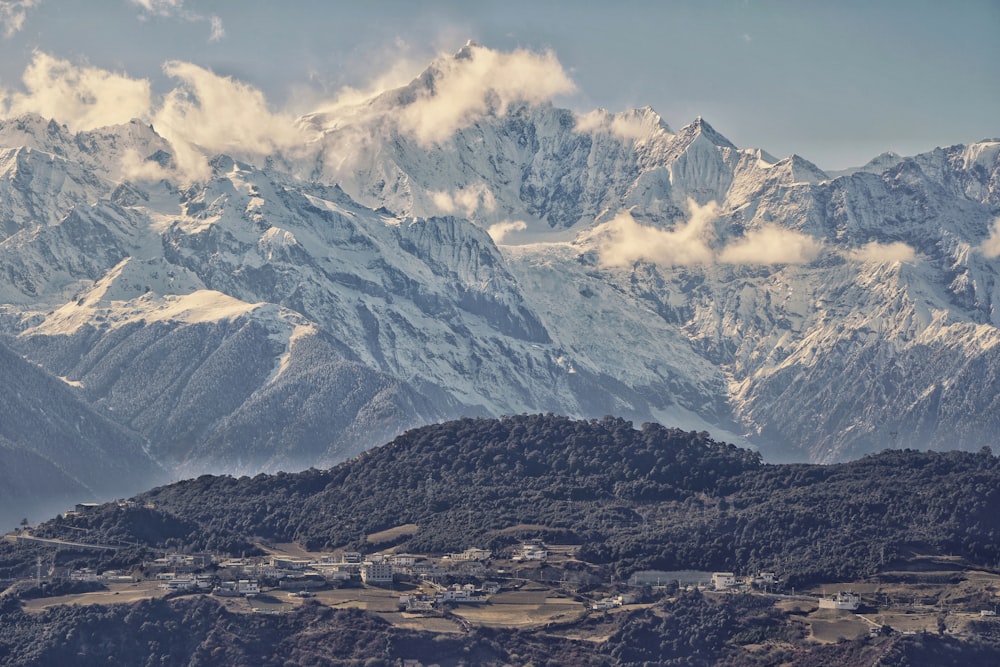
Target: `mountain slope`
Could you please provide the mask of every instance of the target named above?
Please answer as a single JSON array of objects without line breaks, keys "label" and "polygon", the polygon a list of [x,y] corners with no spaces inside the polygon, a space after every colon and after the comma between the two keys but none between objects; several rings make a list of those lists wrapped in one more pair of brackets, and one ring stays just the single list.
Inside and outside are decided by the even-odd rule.
[{"label": "mountain slope", "polygon": [[73,503],[130,494],[164,479],[164,470],[147,454],[145,441],[92,409],[74,388],[23,359],[0,341],[0,374],[5,380],[0,385],[0,401],[6,408],[0,426],[0,524],[11,525],[25,516],[35,519],[70,508]]}]

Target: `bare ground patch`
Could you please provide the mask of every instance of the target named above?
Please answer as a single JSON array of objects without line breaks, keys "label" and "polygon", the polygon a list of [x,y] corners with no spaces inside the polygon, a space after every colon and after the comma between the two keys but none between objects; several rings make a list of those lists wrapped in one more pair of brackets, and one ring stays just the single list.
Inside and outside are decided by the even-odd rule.
[{"label": "bare ground patch", "polygon": [[398,526],[374,533],[368,535],[366,539],[369,543],[376,544],[391,542],[407,537],[413,536],[419,532],[419,525],[410,523]]}]

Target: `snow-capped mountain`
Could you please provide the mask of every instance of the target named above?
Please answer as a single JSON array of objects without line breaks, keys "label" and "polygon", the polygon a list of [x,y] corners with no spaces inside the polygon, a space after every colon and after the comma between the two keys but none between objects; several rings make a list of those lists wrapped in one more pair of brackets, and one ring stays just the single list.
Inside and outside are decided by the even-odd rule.
[{"label": "snow-capped mountain", "polygon": [[328,464],[385,441],[406,427],[458,416],[548,411],[590,418],[611,414],[675,425],[758,446],[768,457],[833,461],[892,446],[979,449],[997,437],[1000,237],[1000,141],[985,141],[910,157],[880,156],[864,167],[832,176],[798,155],[778,160],[760,149],[739,149],[700,117],[675,132],[652,109],[579,115],[543,101],[494,94],[444,132],[415,123],[415,112],[448,92],[448,76],[484,55],[472,44],[400,89],[299,119],[307,145],[255,159],[212,155],[208,176],[191,183],[175,172],[173,146],[142,122],[76,134],[50,120],[29,116],[0,122],[0,320],[14,350],[75,386],[90,405],[145,438],[156,461],[185,475],[208,469],[240,472]]}]

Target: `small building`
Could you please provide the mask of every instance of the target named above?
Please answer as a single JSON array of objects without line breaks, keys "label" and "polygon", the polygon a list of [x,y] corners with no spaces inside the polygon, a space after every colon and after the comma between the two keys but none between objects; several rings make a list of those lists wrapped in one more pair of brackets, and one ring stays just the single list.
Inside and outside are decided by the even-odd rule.
[{"label": "small building", "polygon": [[198,583],[194,578],[188,577],[178,577],[159,583],[158,588],[174,592],[181,591],[193,590],[198,587]]},{"label": "small building", "polygon": [[393,569],[391,564],[387,562],[379,562],[365,561],[361,566],[360,571],[362,582],[366,584],[389,583],[393,582]]},{"label": "small building", "polygon": [[715,590],[723,590],[737,586],[737,579],[733,572],[716,572],[712,574],[712,583]]},{"label": "small building", "polygon": [[860,596],[852,592],[840,592],[833,596],[820,598],[818,602],[820,608],[844,610],[854,611],[858,609],[861,601]]},{"label": "small building", "polygon": [[409,554],[396,554],[390,557],[391,564],[396,568],[412,568],[416,561],[416,557]]},{"label": "small building", "polygon": [[259,581],[251,579],[241,579],[237,581],[237,593],[241,595],[255,595],[260,593]]},{"label": "small building", "polygon": [[436,600],[425,595],[420,594],[416,595],[400,595],[398,604],[399,610],[412,611],[418,611],[423,612],[433,610],[436,604]]},{"label": "small building", "polygon": [[512,557],[511,561],[542,561],[546,560],[548,556],[548,552],[544,544],[540,542],[533,541],[526,542],[521,545],[518,553]]},{"label": "small building", "polygon": [[592,606],[592,610],[606,610],[622,606],[620,597],[606,597],[593,603]]},{"label": "small building", "polygon": [[88,502],[90,503],[77,503],[75,506],[75,511],[78,513],[84,513],[93,510],[101,506],[99,503]]},{"label": "small building", "polygon": [[997,612],[994,610],[981,610],[980,613],[980,617],[993,617],[997,616]]},{"label": "small building", "polygon": [[231,581],[222,582],[212,590],[212,594],[221,597],[236,597],[240,595],[237,589],[237,582]]},{"label": "small building", "polygon": [[484,602],[485,598],[476,594],[474,586],[468,585],[463,586],[455,583],[454,585],[437,593],[436,597],[439,601],[448,602]]},{"label": "small building", "polygon": [[489,550],[473,547],[471,547],[460,553],[454,554],[450,554],[451,560],[472,561],[483,561],[487,560],[492,556],[492,552]]},{"label": "small building", "polygon": [[272,556],[269,563],[271,567],[281,570],[289,570],[298,571],[306,569],[310,563],[309,559],[276,556]]}]

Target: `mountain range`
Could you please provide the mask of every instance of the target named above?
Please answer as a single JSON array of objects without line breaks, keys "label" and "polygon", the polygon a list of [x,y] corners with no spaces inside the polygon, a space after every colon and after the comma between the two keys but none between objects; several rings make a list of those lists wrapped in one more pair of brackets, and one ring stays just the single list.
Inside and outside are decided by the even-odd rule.
[{"label": "mountain range", "polygon": [[[985,140],[909,157],[883,154],[860,168],[830,174],[796,154],[779,160],[760,149],[739,149],[701,117],[675,131],[651,109],[581,114],[487,88],[482,104],[454,118],[443,114],[453,79],[493,52],[471,44],[432,65],[407,86],[302,116],[294,128],[299,141],[205,155],[197,176],[186,171],[191,152],[142,121],[75,133],[56,120],[28,114],[0,121],[0,328],[8,410],[0,431],[0,451],[11,479],[44,479],[72,494],[111,495],[206,471],[240,473],[329,466],[416,426],[458,417],[544,412],[664,423],[758,448],[767,460],[842,461],[887,448],[979,449],[1000,434],[1000,140]],[[12,504],[9,521],[39,501]],[[30,426],[41,413],[48,431]]]}]

